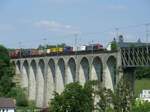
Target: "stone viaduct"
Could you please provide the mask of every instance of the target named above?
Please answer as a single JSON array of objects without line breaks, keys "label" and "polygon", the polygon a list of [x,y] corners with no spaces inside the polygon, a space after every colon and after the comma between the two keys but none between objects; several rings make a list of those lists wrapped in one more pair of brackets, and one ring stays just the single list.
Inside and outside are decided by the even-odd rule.
[{"label": "stone viaduct", "polygon": [[120,52],[103,52],[97,53],[93,52],[93,53],[82,54],[72,55],[60,55],[54,56],[34,57],[26,58],[12,59],[12,61],[15,65],[16,69],[16,74],[20,76],[22,78],[21,79],[20,83],[23,88],[26,88],[29,100],[33,100],[36,102],[36,106],[39,107],[46,107],[48,106],[48,102],[53,98],[53,91],[58,91],[56,92],[61,93],[63,90],[65,85],[69,83],[78,81],[79,83],[83,85],[87,80],[99,80],[104,87],[109,88],[113,90],[116,84],[123,75],[122,70],[120,70],[121,66],[121,59]]}]

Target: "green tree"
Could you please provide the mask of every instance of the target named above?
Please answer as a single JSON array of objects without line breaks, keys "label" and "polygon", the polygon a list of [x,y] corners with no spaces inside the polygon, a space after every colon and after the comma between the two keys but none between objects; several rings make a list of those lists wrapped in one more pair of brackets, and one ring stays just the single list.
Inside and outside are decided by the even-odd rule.
[{"label": "green tree", "polygon": [[95,110],[97,110],[99,112],[131,112],[131,110],[133,99],[133,93],[130,87],[130,83],[128,83],[128,81],[126,79],[122,78],[117,85],[117,87],[113,90],[115,91],[113,91],[109,89],[107,89],[104,87],[99,86],[99,84],[95,85],[98,86],[98,89],[95,89],[94,94],[97,94],[94,96],[97,96],[98,101],[96,101]]},{"label": "green tree", "polygon": [[117,50],[117,43],[115,37],[114,39],[111,43],[111,50],[113,51]]},{"label": "green tree", "polygon": [[91,86],[89,84],[85,84],[85,86],[83,87],[76,82],[77,83],[71,83],[67,85],[66,86],[63,92],[59,95],[59,94],[55,92],[55,96],[52,100],[50,104],[50,112],[92,112],[93,108],[92,90]]},{"label": "green tree", "polygon": [[140,67],[136,69],[135,72],[136,79],[149,78],[150,78],[150,67]]},{"label": "green tree", "polygon": [[8,95],[13,98],[16,99],[16,105],[18,106],[25,107],[29,105],[28,102],[29,104],[27,97],[25,90],[25,89],[20,88],[22,87],[13,87],[10,91]]},{"label": "green tree", "polygon": [[99,98],[99,101],[97,102],[95,107],[97,107],[94,109],[100,112],[108,112],[109,109],[111,109],[112,99],[112,94],[113,94],[111,90],[109,89],[103,88],[99,88],[99,89],[96,93],[98,97],[96,98]]},{"label": "green tree", "polygon": [[8,50],[4,47],[1,45],[0,46],[0,96],[5,97],[3,96],[7,97],[9,92],[11,89],[11,88],[15,87],[15,84],[13,82],[13,77],[15,74],[14,68],[13,67],[11,63],[10,62],[9,53],[8,55]]},{"label": "green tree", "polygon": [[126,79],[122,78],[119,82],[116,89],[115,90],[113,95],[112,96],[112,103],[114,107],[115,112],[130,112],[131,110],[132,105],[133,101],[133,92],[130,86],[130,84]]},{"label": "green tree", "polygon": [[10,57],[9,56],[8,51],[4,46],[0,45],[0,96],[3,97],[11,97],[17,100],[16,101],[16,102],[18,106],[27,106],[28,104],[27,97],[24,91],[24,90],[19,87],[16,87],[15,82],[14,84],[13,79],[15,74],[15,70],[13,65],[10,61]]},{"label": "green tree", "polygon": [[140,101],[135,101],[132,108],[132,112],[150,112],[150,102],[144,101],[142,101],[138,100]]},{"label": "green tree", "polygon": [[[122,78],[119,82],[113,92],[112,90],[111,90],[101,86],[102,84],[97,81],[90,81],[85,84],[84,87],[83,87],[77,83],[73,83],[69,84],[66,86],[64,91],[59,95],[59,94],[55,92],[55,96],[51,103],[50,104],[50,112],[90,112],[94,111],[99,112],[132,112],[132,110],[136,110],[138,107],[133,106],[133,93],[131,87],[130,89],[130,84],[126,79]],[[148,106],[144,106],[141,108],[148,108]],[[146,112],[148,111],[144,111],[142,112]]]}]

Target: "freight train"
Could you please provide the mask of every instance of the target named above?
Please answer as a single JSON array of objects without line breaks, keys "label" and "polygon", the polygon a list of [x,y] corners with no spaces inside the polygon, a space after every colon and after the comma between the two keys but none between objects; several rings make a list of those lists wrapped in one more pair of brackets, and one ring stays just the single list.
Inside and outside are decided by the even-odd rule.
[{"label": "freight train", "polygon": [[10,57],[14,59],[19,58],[35,57],[48,56],[64,55],[67,54],[67,55],[71,54],[69,55],[80,53],[87,53],[93,51],[103,51],[105,50],[101,44],[88,44],[90,45],[85,45],[77,47],[78,48],[74,48],[71,46],[65,46],[61,47],[57,46],[51,46],[50,48],[40,49],[18,49],[10,50],[9,53]]}]

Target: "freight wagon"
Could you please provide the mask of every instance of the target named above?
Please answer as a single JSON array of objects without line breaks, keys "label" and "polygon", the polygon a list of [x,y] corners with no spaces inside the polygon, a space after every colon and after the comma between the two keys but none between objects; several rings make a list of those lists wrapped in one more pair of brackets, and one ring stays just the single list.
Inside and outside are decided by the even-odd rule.
[{"label": "freight wagon", "polygon": [[78,54],[82,53],[81,54],[91,53],[91,51],[95,51],[93,52],[98,51],[98,52],[102,51],[106,51],[105,50],[101,44],[89,44],[91,45],[87,45],[79,46],[76,51],[73,51],[74,48],[70,46],[63,46],[65,47],[55,46],[55,45],[50,47],[46,49],[20,49],[10,50],[9,53],[10,57],[13,58],[17,58],[24,57],[22,58],[31,57],[35,57],[44,56],[49,55],[47,56],[63,55],[67,55],[71,54],[70,55]]}]

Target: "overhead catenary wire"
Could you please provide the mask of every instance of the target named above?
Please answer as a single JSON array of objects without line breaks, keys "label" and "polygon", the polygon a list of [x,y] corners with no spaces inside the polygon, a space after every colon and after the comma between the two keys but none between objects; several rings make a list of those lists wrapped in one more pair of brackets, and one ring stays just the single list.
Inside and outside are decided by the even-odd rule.
[{"label": "overhead catenary wire", "polygon": [[[139,24],[124,26],[117,27],[106,29],[108,30],[101,31],[87,32],[72,33],[60,35],[57,35],[54,37],[59,38],[66,38],[75,36],[79,37],[80,36],[86,36],[95,35],[102,34],[110,32],[114,32],[117,38],[119,34],[120,29],[121,30],[122,30],[134,28],[146,26],[149,27],[150,23],[149,21],[149,23]],[[49,31],[47,31],[41,34],[41,38],[37,39],[27,40],[22,42],[22,45],[28,44],[29,44],[34,41],[36,43],[42,42],[40,41],[44,38],[42,37],[45,37],[46,33],[49,33]],[[150,31],[146,30],[146,40],[148,43],[147,39],[148,40],[149,33]],[[15,45],[18,43],[15,42],[14,43],[10,43],[11,45]],[[46,42],[47,44],[49,43],[47,42]],[[47,37],[46,39],[48,39]],[[29,45],[25,45],[27,46]]]}]

